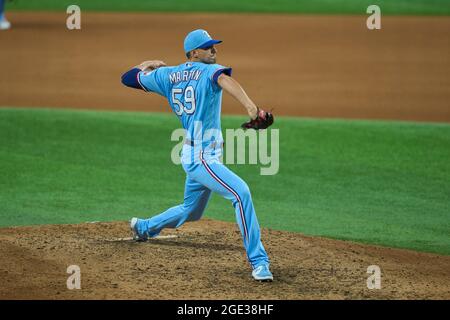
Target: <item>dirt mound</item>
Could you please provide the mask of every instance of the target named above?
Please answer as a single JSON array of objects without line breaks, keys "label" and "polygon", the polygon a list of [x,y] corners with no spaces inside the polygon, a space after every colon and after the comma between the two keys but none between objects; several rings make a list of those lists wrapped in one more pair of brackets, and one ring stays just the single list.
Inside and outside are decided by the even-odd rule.
[{"label": "dirt mound", "polygon": [[[0,230],[0,299],[385,299],[450,299],[450,257],[304,236],[300,234],[263,229],[262,235],[265,246],[272,260],[272,269],[275,279],[273,283],[259,283],[252,280],[250,267],[246,260],[240,234],[235,224],[204,219],[194,223],[189,223],[177,230],[166,230],[160,235],[167,236],[142,243],[131,241],[128,222],[98,223],[5,228]],[[71,265],[79,265],[81,272],[81,290],[67,290],[67,267]],[[371,265],[378,265],[381,269],[381,289],[367,289],[367,267]]]},{"label": "dirt mound", "polygon": [[[233,74],[243,85],[256,104],[268,108],[274,107],[277,115],[432,121],[450,121],[450,76],[450,43],[448,35],[450,24],[448,17],[382,17],[382,30],[371,31],[366,28],[367,15],[347,16],[216,14],[82,13],[82,29],[74,31],[66,30],[66,12],[41,13],[16,12],[7,14],[14,26],[10,31],[0,33],[0,105],[159,111],[170,111],[167,102],[159,96],[130,90],[119,83],[123,72],[144,60],[161,59],[172,65],[185,61],[182,46],[185,35],[194,28],[205,28],[215,37],[224,41],[218,48],[218,63],[233,66]],[[223,113],[246,115],[245,110],[228,95],[224,95]]]}]

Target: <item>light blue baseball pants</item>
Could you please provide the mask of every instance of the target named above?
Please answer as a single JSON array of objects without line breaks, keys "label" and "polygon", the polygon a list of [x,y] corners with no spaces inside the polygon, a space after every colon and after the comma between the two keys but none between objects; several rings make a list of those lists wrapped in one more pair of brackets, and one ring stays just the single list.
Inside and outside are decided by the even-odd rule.
[{"label": "light blue baseball pants", "polygon": [[269,259],[260,238],[260,227],[255,212],[249,188],[245,182],[219,161],[219,155],[209,152],[199,152],[199,161],[189,164],[183,164],[183,167],[187,174],[185,185],[184,203],[171,208],[160,214],[148,219],[142,220],[138,227],[140,233],[148,232],[149,236],[156,236],[163,228],[177,228],[187,221],[195,221],[201,218],[211,196],[212,191],[217,193],[231,201],[235,209],[236,217],[242,236],[248,259],[253,268],[264,263],[269,263]]}]

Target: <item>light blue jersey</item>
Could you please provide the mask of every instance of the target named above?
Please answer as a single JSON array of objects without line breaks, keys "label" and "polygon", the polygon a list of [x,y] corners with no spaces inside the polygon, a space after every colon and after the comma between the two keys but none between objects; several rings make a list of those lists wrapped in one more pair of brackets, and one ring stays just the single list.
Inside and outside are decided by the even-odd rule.
[{"label": "light blue jersey", "polygon": [[186,138],[196,143],[201,141],[204,146],[214,140],[219,145],[223,142],[220,119],[222,96],[222,88],[218,85],[217,80],[220,74],[224,73],[231,76],[232,69],[216,64],[207,64],[199,62],[186,62],[177,66],[165,67],[161,67],[150,72],[143,71],[138,74],[138,80],[143,88],[148,91],[155,92],[168,99],[168,101],[173,111],[179,118],[183,127],[186,131]]}]

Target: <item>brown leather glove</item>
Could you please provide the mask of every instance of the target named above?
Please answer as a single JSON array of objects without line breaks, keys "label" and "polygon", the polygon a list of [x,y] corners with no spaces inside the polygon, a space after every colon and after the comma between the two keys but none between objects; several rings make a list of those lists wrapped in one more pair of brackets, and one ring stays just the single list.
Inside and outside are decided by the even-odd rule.
[{"label": "brown leather glove", "polygon": [[273,114],[270,112],[268,112],[258,108],[257,118],[256,119],[252,119],[242,124],[241,126],[244,130],[249,129],[253,129],[257,130],[269,128],[268,127],[273,124],[274,120]]}]

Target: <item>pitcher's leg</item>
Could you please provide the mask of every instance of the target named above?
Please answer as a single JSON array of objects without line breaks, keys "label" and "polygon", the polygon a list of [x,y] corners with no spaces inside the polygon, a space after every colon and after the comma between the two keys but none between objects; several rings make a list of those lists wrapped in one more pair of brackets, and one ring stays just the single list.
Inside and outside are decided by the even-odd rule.
[{"label": "pitcher's leg", "polygon": [[160,233],[163,228],[177,228],[187,221],[194,221],[200,219],[206,207],[211,195],[211,191],[209,190],[201,184],[188,177],[187,176],[185,186],[184,203],[177,206],[173,207],[158,215],[144,220],[140,220],[137,225],[138,233],[141,234],[146,234],[150,237],[153,237]]},{"label": "pitcher's leg", "polygon": [[204,159],[201,165],[190,175],[195,179],[200,182],[213,191],[232,201],[236,214],[236,219],[242,234],[245,247],[249,261],[254,269],[259,265],[269,263],[269,259],[260,238],[260,228],[254,208],[249,188],[244,181],[225,166],[218,162],[207,163]]}]

